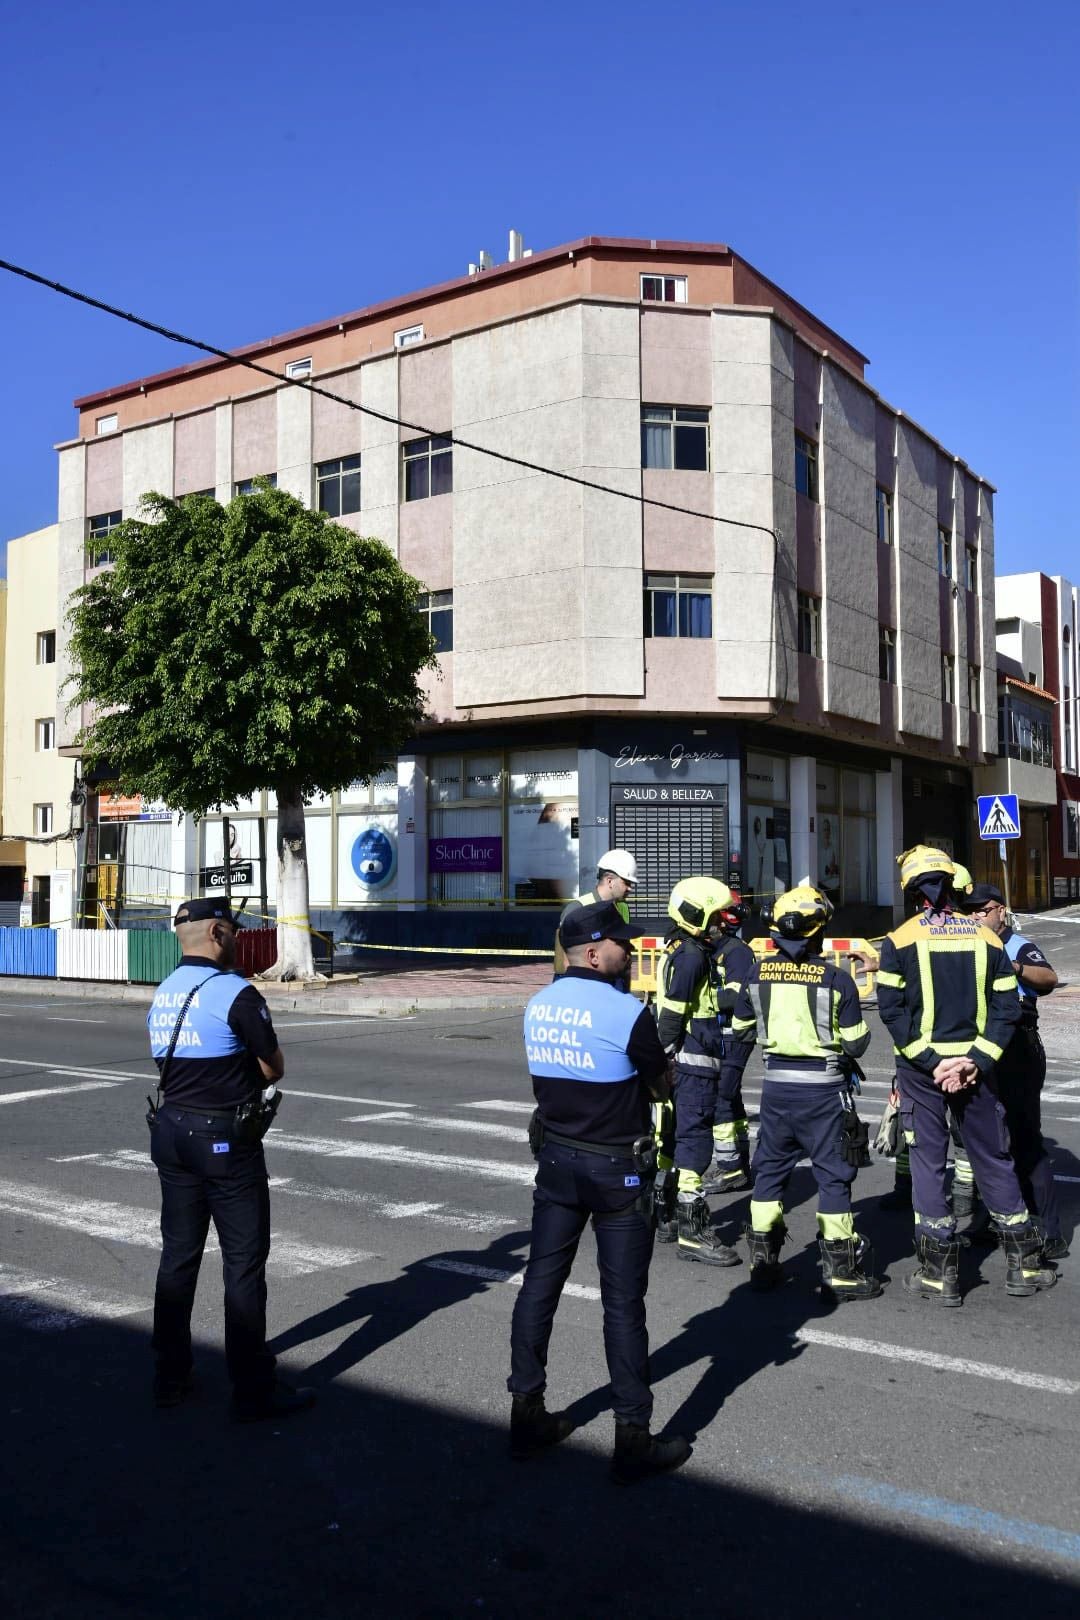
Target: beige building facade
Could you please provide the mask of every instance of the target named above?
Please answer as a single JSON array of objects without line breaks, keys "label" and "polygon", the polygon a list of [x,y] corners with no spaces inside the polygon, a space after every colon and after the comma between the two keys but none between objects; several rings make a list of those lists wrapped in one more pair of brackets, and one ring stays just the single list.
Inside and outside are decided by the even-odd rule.
[{"label": "beige building facade", "polygon": [[[647,872],[640,910],[659,916],[671,881],[702,866],[762,895],[798,877],[820,880],[844,907],[891,914],[898,900],[893,853],[927,835],[967,853],[972,769],[996,751],[992,486],[865,382],[865,356],[726,246],[588,238],[275,339],[243,353],[275,373],[271,381],[230,362],[207,361],[78,400],[79,437],[60,447],[60,600],[108,560],[107,531],[151,489],[176,497],[204,490],[225,501],[261,473],[356,531],[379,536],[424,584],[441,667],[429,684],[429,723],[382,783],[312,808],[314,903],[379,933],[378,914],[394,916],[400,938],[412,912],[455,913],[449,933],[479,915],[489,936],[521,937],[520,917],[590,883],[600,850],[615,841],[636,848]],[[268,803],[239,808],[238,850],[251,856]],[[206,824],[198,867],[220,860],[221,828]],[[72,749],[79,716],[61,722],[60,744]],[[332,391],[337,401],[295,386],[292,377]]]}]

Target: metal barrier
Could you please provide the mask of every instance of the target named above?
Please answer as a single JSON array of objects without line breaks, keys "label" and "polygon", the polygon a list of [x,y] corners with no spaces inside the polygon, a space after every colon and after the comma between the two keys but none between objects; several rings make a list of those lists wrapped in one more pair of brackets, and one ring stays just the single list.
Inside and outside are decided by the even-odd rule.
[{"label": "metal barrier", "polygon": [[[873,995],[880,958],[871,941],[860,938],[827,938],[822,941],[818,954],[832,957],[836,965],[852,973],[862,1000]],[[663,938],[645,936],[634,942],[634,957],[630,986],[631,991],[648,999],[655,995],[657,988],[657,961],[664,951]],[[767,936],[746,941],[758,958],[777,951],[776,941]],[[856,973],[853,963],[859,963],[861,974]]]},{"label": "metal barrier", "polygon": [[106,982],[121,982],[129,980],[129,934],[123,930],[102,931],[65,928],[55,930],[55,977],[63,979],[92,980]]}]

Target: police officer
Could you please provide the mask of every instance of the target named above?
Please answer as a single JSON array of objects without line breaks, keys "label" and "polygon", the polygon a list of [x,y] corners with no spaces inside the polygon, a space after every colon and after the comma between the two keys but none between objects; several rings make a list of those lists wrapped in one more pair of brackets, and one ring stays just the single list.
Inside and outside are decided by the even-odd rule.
[{"label": "police officer", "polygon": [[1040,1264],[1042,1240],[1029,1215],[1004,1138],[1004,1110],[989,1085],[1021,1016],[1015,977],[999,938],[979,921],[957,914],[952,886],[955,865],[945,853],[921,844],[899,856],[903,891],[918,907],[917,914],[884,939],[877,981],[879,1013],[895,1044],[901,1122],[911,1159],[918,1267],[904,1280],[908,1289],[948,1307],[961,1305],[955,1216],[946,1197],[945,1169],[949,1135],[947,1107],[955,1112],[992,1221],[1007,1255],[1006,1290],[1011,1296],[1029,1296],[1056,1283],[1056,1273]]},{"label": "police officer", "polygon": [[148,1016],[151,1050],[161,1073],[159,1103],[151,1108],[151,1155],[160,1178],[162,1247],[154,1303],[155,1403],[163,1407],[178,1405],[190,1390],[192,1362],[190,1322],[201,1258],[212,1218],[219,1238],[224,1273],[226,1358],[233,1389],[233,1413],[240,1422],[282,1417],[314,1404],[314,1391],[292,1388],[275,1378],[273,1355],[267,1350],[265,1265],[271,1244],[267,1174],[261,1140],[246,1140],[237,1120],[237,1107],[254,1104],[284,1076],[284,1062],[264,999],[235,969],[237,923],[221,899],[195,899],[180,904],[174,923],[183,954],[179,965],[158,987]]},{"label": "police officer", "polygon": [[586,1222],[592,1216],[600,1275],[604,1337],[616,1424],[612,1471],[618,1483],[631,1483],[651,1473],[679,1467],[691,1453],[683,1438],[660,1440],[650,1435],[652,1396],[649,1381],[645,1297],[653,1245],[652,1197],[653,1147],[648,1100],[666,1095],[668,1062],[649,1011],[614,984],[625,971],[635,930],[609,902],[576,908],[559,930],[568,961],[567,974],[533,996],[524,1013],[526,1055],[538,1106],[531,1135],[538,1153],[529,1261],[513,1313],[511,1340],[511,1454],[522,1459],[563,1440],[574,1426],[565,1413],[548,1413],[544,1405],[547,1353],[554,1316]]},{"label": "police officer", "polygon": [[[626,901],[637,885],[638,878],[636,858],[625,849],[611,849],[602,855],[598,864],[597,880],[593,890],[565,905],[560,916],[559,927],[576,908],[604,902],[613,902],[624,922],[629,921],[629,910]],[[557,931],[554,958],[554,971],[556,978],[566,970],[566,956]],[[623,988],[628,987],[628,974],[624,978]]]},{"label": "police officer", "polygon": [[[978,884],[960,901],[966,914],[983,923],[1001,940],[1016,975],[1021,1011],[1020,1024],[1010,1040],[990,1084],[1004,1110],[1015,1167],[1028,1208],[1036,1218],[1044,1238],[1043,1257],[1049,1261],[1067,1257],[1069,1244],[1063,1235],[1052,1165],[1041,1130],[1041,1095],[1046,1073],[1046,1057],[1038,1026],[1038,1001],[1057,986],[1057,974],[1042,952],[1031,940],[1010,926],[1004,894],[991,884]],[[956,1178],[953,1187],[953,1213],[958,1216],[972,1211],[976,1187],[967,1153],[961,1140],[955,1151]],[[960,1176],[963,1165],[967,1167],[967,1178]]]},{"label": "police officer", "polygon": [[752,1184],[750,1173],[749,1125],[741,1092],[742,1069],[727,1057],[731,1032],[731,1019],[738,995],[755,960],[753,951],[739,936],[739,929],[751,914],[751,907],[733,893],[731,903],[718,913],[713,960],[717,983],[717,1007],[725,1042],[725,1057],[722,1063],[713,1128],[714,1160],[701,1189],[706,1196],[748,1190]]},{"label": "police officer", "polygon": [[801,1154],[809,1155],[818,1188],[818,1224],[823,1283],[840,1303],[877,1298],[883,1286],[873,1274],[871,1247],[855,1232],[850,1190],[860,1164],[868,1163],[867,1128],[858,1118],[849,1077],[852,1062],[862,1056],[871,1041],[853,978],[820,956],[819,939],[834,909],[825,894],[810,885],[800,885],[777,898],[769,912],[776,952],[753,964],[738,998],[732,1022],[734,1060],[744,1066],[759,1034],[763,1042],[765,1071],[753,1168],[754,1190],[746,1234],[751,1256],[751,1286],[759,1292],[773,1287],[780,1278],[779,1256],[785,1233],[783,1195]]}]

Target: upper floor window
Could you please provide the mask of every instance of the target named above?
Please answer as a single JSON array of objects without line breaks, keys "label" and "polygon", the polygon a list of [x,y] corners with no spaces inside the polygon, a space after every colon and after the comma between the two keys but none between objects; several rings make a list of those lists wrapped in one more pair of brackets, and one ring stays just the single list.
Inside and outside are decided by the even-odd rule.
[{"label": "upper floor window", "polygon": [[109,413],[96,418],[95,425],[95,431],[98,436],[116,432],[118,428],[118,413]]},{"label": "upper floor window", "polygon": [[965,550],[965,584],[968,591],[978,593],[978,554],[975,548],[968,546]]},{"label": "upper floor window", "polygon": [[116,558],[108,543],[108,534],[122,522],[122,511],[114,512],[92,516],[88,519],[87,567],[99,567],[113,562]]},{"label": "upper floor window", "polygon": [[403,494],[405,502],[409,502],[452,492],[452,441],[446,437],[432,436],[404,442],[402,446],[403,468]]},{"label": "upper floor window", "polygon": [[426,619],[429,631],[434,639],[436,652],[453,652],[453,590],[446,590],[422,594],[417,601],[417,609]]},{"label": "upper floor window", "polygon": [[51,717],[38,718],[35,724],[35,744],[37,751],[52,751],[55,747],[55,719]]},{"label": "upper floor window", "polygon": [[895,685],[897,678],[896,653],[896,632],[894,628],[882,625],[879,629],[879,679]]},{"label": "upper floor window", "polygon": [[816,442],[797,432],[795,438],[795,479],[797,492],[816,502],[819,498],[818,461],[818,447]]},{"label": "upper floor window", "polygon": [[394,332],[394,346],[398,349],[402,349],[423,341],[425,334],[423,324],[417,324]]},{"label": "upper floor window", "polygon": [[687,276],[642,274],[640,280],[642,301],[657,301],[669,303],[687,303],[688,280]]},{"label": "upper floor window", "polygon": [[361,455],[356,454],[316,465],[317,509],[335,517],[345,514],[357,512],[361,509]]},{"label": "upper floor window", "polygon": [[298,380],[310,377],[313,371],[313,361],[311,356],[287,362],[285,369],[285,377],[290,380]]},{"label": "upper floor window", "polygon": [[821,657],[821,598],[800,591],[797,596],[798,619],[797,634],[799,652],[817,657]]},{"label": "upper floor window", "polygon": [[955,660],[953,655],[945,654],[942,661],[942,693],[943,701],[950,704],[956,703],[955,671]]},{"label": "upper floor window", "polygon": [[54,629],[37,633],[36,644],[36,661],[38,665],[46,665],[56,663],[56,633]]},{"label": "upper floor window", "polygon": [[939,573],[942,577],[950,579],[953,577],[952,555],[952,535],[951,530],[939,524],[938,529],[938,565]]},{"label": "upper floor window", "polygon": [[710,638],[712,634],[712,576],[647,574],[644,589],[644,634],[646,638]]},{"label": "upper floor window", "polygon": [[643,405],[641,413],[641,444],[643,468],[670,470],[709,470],[710,413],[708,409],[658,405]]},{"label": "upper floor window", "polygon": [[893,544],[893,497],[890,491],[878,485],[876,492],[876,531],[878,540],[889,545]]},{"label": "upper floor window", "polygon": [[53,803],[36,803],[33,808],[34,822],[34,832],[36,836],[43,836],[53,834]]},{"label": "upper floor window", "polygon": [[[256,491],[256,477],[250,477],[234,482],[234,496],[246,496]],[[258,475],[260,479],[271,487],[277,487],[277,472]]]},{"label": "upper floor window", "polygon": [[973,713],[981,713],[981,667],[976,665],[969,665],[968,674],[968,709]]},{"label": "upper floor window", "polygon": [[1042,707],[1017,697],[1010,690],[998,706],[999,736],[998,754],[1037,765],[1053,767],[1052,721],[1049,713]]}]

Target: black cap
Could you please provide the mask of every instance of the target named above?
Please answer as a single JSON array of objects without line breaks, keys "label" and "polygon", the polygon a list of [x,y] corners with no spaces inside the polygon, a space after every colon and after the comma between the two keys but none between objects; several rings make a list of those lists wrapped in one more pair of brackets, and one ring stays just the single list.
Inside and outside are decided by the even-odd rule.
[{"label": "black cap", "polygon": [[606,939],[632,940],[641,937],[645,930],[625,921],[613,902],[600,902],[576,908],[570,912],[559,928],[560,941],[564,950]]},{"label": "black cap", "polygon": [[981,908],[990,903],[1001,905],[1006,905],[1005,895],[995,886],[987,883],[976,883],[967,894],[959,896],[964,911],[972,911]]},{"label": "black cap", "polygon": [[174,927],[187,923],[209,920],[227,920],[235,928],[239,926],[238,921],[223,898],[202,898],[185,901],[180,904],[174,919]]}]

